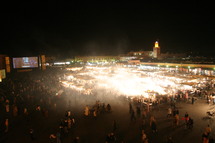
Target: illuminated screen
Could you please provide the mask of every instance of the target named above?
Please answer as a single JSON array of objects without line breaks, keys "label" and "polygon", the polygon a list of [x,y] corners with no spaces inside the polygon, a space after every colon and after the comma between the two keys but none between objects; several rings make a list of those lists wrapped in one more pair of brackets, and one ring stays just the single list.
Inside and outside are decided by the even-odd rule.
[{"label": "illuminated screen", "polygon": [[22,57],[18,58],[13,58],[13,68],[37,68],[38,66],[38,57]]}]

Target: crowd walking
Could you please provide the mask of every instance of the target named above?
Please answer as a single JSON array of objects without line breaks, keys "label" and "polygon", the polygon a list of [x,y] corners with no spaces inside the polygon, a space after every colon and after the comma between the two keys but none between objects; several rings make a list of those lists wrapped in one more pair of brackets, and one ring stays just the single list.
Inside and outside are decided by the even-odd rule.
[{"label": "crowd walking", "polygon": [[[101,120],[109,120],[105,134],[103,137],[103,142],[110,143],[118,142],[123,143],[127,135],[122,130],[122,126],[128,126],[130,131],[135,128],[134,132],[138,132],[138,142],[149,143],[161,133],[161,122],[166,122],[170,123],[168,127],[173,130],[181,128],[183,125],[183,130],[187,130],[191,132],[195,129],[194,118],[192,112],[182,112],[178,106],[182,103],[185,104],[190,104],[195,108],[198,102],[194,98],[189,95],[188,91],[183,93],[179,92],[178,95],[172,96],[158,97],[154,100],[139,98],[128,99],[123,97],[113,97],[113,99],[122,100],[123,105],[126,109],[126,114],[122,117],[127,119],[125,125],[123,123],[119,122],[119,118],[111,116],[117,111],[115,104],[119,104],[117,101],[105,100],[95,93],[92,95],[85,95],[66,89],[58,83],[59,73],[46,73],[46,74],[31,76],[24,75],[19,77],[14,77],[8,78],[0,88],[2,92],[0,94],[0,111],[2,116],[0,117],[1,125],[0,133],[5,135],[10,134],[10,132],[14,131],[14,127],[18,125],[17,121],[23,121],[22,127],[25,128],[28,135],[28,139],[33,142],[42,140],[41,137],[44,132],[49,133],[46,137],[51,143],[61,143],[66,140],[75,143],[86,141],[87,137],[83,136],[81,131],[77,131],[79,127],[86,124],[92,124],[96,125]],[[213,139],[212,129],[209,124],[202,134],[202,143],[211,143]],[[167,134],[165,141],[167,143],[171,143],[175,142],[171,134]],[[50,126],[50,128],[44,131],[40,129],[44,125]],[[105,123],[100,125],[102,125],[104,129],[106,127]],[[106,96],[105,90],[102,95]],[[115,93],[109,93],[106,95],[111,95]],[[197,92],[195,96],[200,96]],[[52,122],[52,120],[57,120],[57,122]],[[165,114],[159,114],[164,111]],[[95,129],[91,129],[93,133]],[[191,102],[188,102],[190,97]],[[80,102],[81,104],[76,104]]]}]

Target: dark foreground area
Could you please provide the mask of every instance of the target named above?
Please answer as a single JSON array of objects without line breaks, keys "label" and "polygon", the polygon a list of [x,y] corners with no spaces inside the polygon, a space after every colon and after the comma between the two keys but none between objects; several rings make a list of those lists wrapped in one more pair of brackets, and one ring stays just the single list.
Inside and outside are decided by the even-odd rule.
[{"label": "dark foreground area", "polygon": [[[82,95],[73,91],[65,89],[59,85],[57,80],[60,75],[50,72],[52,73],[43,73],[42,75],[38,76],[27,75],[27,78],[23,78],[23,74],[20,78],[12,77],[3,83],[1,85],[0,118],[1,127],[0,128],[0,143],[28,143],[32,142],[39,143],[47,143],[51,142],[64,143],[71,143],[75,142],[84,143],[103,143],[107,142],[126,143],[137,143],[144,142],[142,139],[142,129],[145,133],[149,143],[167,143],[167,139],[171,137],[174,143],[186,143],[190,142],[197,143],[202,143],[202,135],[208,125],[212,128],[209,138],[214,138],[214,133],[213,129],[214,125],[213,116],[209,119],[206,113],[209,110],[213,112],[215,105],[206,103],[206,99],[198,97],[193,105],[190,101],[184,101],[184,99],[176,99],[173,105],[169,100],[162,100],[158,104],[150,106],[150,108],[142,104],[129,100],[122,96],[118,97],[114,97],[114,93],[103,91],[98,91],[91,95]],[[168,112],[168,108],[179,110],[179,124],[175,125],[175,116],[171,116],[167,117]],[[186,112],[194,121],[193,128],[186,128],[184,117]],[[153,116],[156,124],[157,131],[153,132],[152,126],[150,124],[152,120]],[[86,117],[86,106],[88,106],[91,112]],[[107,110],[107,104],[110,104],[111,110]],[[5,124],[6,120],[8,120],[8,130]],[[61,95],[55,93],[60,90],[64,92],[57,92]],[[107,136],[111,134],[111,138]],[[9,112],[7,109],[9,105]]]}]

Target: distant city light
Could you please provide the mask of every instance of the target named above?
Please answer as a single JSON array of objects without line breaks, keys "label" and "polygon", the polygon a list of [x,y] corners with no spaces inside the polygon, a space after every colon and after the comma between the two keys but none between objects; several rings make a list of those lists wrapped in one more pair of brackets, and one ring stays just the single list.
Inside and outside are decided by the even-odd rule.
[{"label": "distant city light", "polygon": [[69,62],[55,62],[54,65],[69,65],[71,63]]}]

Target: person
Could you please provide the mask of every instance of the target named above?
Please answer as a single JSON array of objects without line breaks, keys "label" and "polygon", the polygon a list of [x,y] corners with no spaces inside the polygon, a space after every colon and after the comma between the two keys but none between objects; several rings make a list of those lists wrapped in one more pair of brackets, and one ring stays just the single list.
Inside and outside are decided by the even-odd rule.
[{"label": "person", "polygon": [[110,104],[107,104],[107,111],[110,112],[111,112],[111,108]]},{"label": "person", "polygon": [[205,131],[208,135],[209,136],[211,132],[211,128],[209,124],[208,125],[205,129]]},{"label": "person", "polygon": [[9,100],[7,98],[5,107],[6,113],[8,113],[10,112],[10,109]]},{"label": "person", "polygon": [[72,125],[72,121],[71,118],[68,118],[67,123],[68,123],[67,127],[68,125],[68,130],[70,130]]},{"label": "person", "polygon": [[5,121],[5,131],[7,134],[9,127],[9,120],[7,118]]},{"label": "person", "polygon": [[54,142],[56,138],[57,137],[53,134],[50,134],[49,138],[51,143],[55,143]]},{"label": "person", "polygon": [[26,115],[28,115],[28,111],[26,107],[24,109],[24,115],[28,116]]},{"label": "person", "polygon": [[71,111],[69,109],[67,112],[66,110],[65,117],[70,117],[71,115]]},{"label": "person", "polygon": [[103,103],[102,106],[101,113],[105,113],[105,103]]},{"label": "person", "polygon": [[36,110],[37,111],[41,111],[41,109],[40,105],[37,105]]},{"label": "person", "polygon": [[207,96],[207,103],[210,104],[210,99],[208,95]]},{"label": "person", "polygon": [[80,142],[80,138],[77,136],[76,136],[73,142],[75,143],[79,143]]},{"label": "person", "polygon": [[73,116],[71,120],[72,122],[73,127],[75,124],[75,118]]},{"label": "person", "polygon": [[167,142],[168,143],[173,143],[172,137],[168,137]]},{"label": "person", "polygon": [[34,141],[35,140],[34,131],[33,129],[29,129],[31,130],[29,131],[31,140]]},{"label": "person", "polygon": [[167,117],[171,117],[172,115],[172,110],[169,106],[168,110]]},{"label": "person", "polygon": [[177,110],[175,111],[178,116],[179,114],[179,109],[175,109]]},{"label": "person", "polygon": [[174,118],[174,126],[178,126],[179,124],[179,115],[177,113]]},{"label": "person", "polygon": [[145,119],[147,118],[147,112],[148,111],[144,110],[142,112],[142,118]]},{"label": "person", "polygon": [[147,113],[151,112],[150,111],[150,106],[148,102],[147,103]]},{"label": "person", "polygon": [[68,131],[68,121],[69,120],[65,119],[63,125],[63,129],[64,133],[66,133],[67,135]]},{"label": "person", "polygon": [[203,143],[209,143],[209,136],[207,132],[204,132],[202,135],[202,139]]},{"label": "person", "polygon": [[186,112],[184,116],[185,122],[186,125],[189,119],[189,116],[187,112]]},{"label": "person", "polygon": [[192,118],[190,117],[188,121],[188,126],[187,124],[188,129],[192,129],[193,127],[193,123],[194,123]]},{"label": "person", "polygon": [[97,116],[97,110],[95,108],[93,111],[93,116],[96,120]]},{"label": "person", "polygon": [[148,142],[148,139],[146,135],[144,130],[142,130],[141,137],[141,139],[142,143],[144,143]]},{"label": "person", "polygon": [[57,143],[61,143],[61,136],[60,132],[57,132],[56,136],[57,142]]},{"label": "person", "polygon": [[109,133],[106,137],[105,143],[110,143],[111,141],[110,135]]},{"label": "person", "polygon": [[156,121],[154,117],[155,116],[151,116],[150,121],[150,126],[152,130],[153,133],[157,132],[157,126]]},{"label": "person", "polygon": [[136,121],[135,113],[133,109],[131,112],[131,121]]},{"label": "person", "polygon": [[155,120],[151,122],[151,128],[153,132],[153,133],[157,132],[157,125]]},{"label": "person", "polygon": [[114,133],[112,133],[114,132],[110,133],[110,140],[111,142],[115,142],[116,141],[116,137]]},{"label": "person", "polygon": [[136,107],[136,113],[139,118],[141,113],[140,107]]},{"label": "person", "polygon": [[192,97],[192,104],[194,104],[195,100],[193,96]]},{"label": "person", "polygon": [[64,121],[65,120],[61,119],[59,127],[60,132],[62,133],[64,128]]},{"label": "person", "polygon": [[15,118],[18,114],[18,107],[15,105],[13,105],[13,115]]},{"label": "person", "polygon": [[90,107],[86,106],[84,111],[84,115],[87,116],[89,115],[89,108]]},{"label": "person", "polygon": [[129,104],[129,112],[130,114],[133,108],[132,107],[131,101]]},{"label": "person", "polygon": [[171,99],[171,104],[170,104],[172,108],[175,108],[176,107],[174,97],[173,99],[173,95]]},{"label": "person", "polygon": [[115,137],[114,133],[109,133],[106,138],[105,143],[111,143],[116,141],[116,137]]}]

